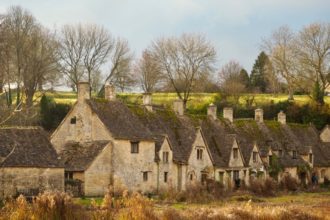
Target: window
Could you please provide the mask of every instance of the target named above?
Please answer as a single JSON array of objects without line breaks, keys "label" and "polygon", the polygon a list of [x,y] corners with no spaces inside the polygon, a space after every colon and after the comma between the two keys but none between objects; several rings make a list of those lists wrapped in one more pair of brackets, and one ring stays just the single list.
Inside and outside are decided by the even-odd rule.
[{"label": "window", "polygon": [[144,182],[148,181],[148,172],[143,172],[143,180]]},{"label": "window", "polygon": [[323,170],[325,169],[321,170],[321,178],[324,178],[325,176],[325,170]]},{"label": "window", "polygon": [[257,162],[257,152],[253,152],[253,162]]},{"label": "window", "polygon": [[164,182],[167,183],[168,177],[168,172],[164,172]]},{"label": "window", "polygon": [[313,163],[313,154],[311,152],[309,155],[309,162],[312,163]]},{"label": "window", "polygon": [[191,182],[193,179],[193,174],[188,175],[191,176],[189,178]]},{"label": "window", "polygon": [[283,151],[280,149],[278,153],[280,158],[281,157],[283,156]]},{"label": "window", "polygon": [[169,156],[169,152],[163,152],[163,163],[168,163]]},{"label": "window", "polygon": [[201,149],[197,149],[197,160],[202,160],[203,154],[203,150]]},{"label": "window", "polygon": [[238,170],[234,170],[233,173],[233,180],[238,180],[239,178],[239,171]]},{"label": "window", "polygon": [[234,158],[238,158],[238,148],[234,148],[233,151],[233,156]]},{"label": "window", "polygon": [[269,155],[269,165],[272,165],[272,155]]},{"label": "window", "polygon": [[222,185],[223,184],[224,172],[219,172],[219,181]]},{"label": "window", "polygon": [[73,172],[65,172],[65,179],[70,180],[68,179],[72,180],[73,178]]},{"label": "window", "polygon": [[131,153],[139,153],[139,142],[131,142]]},{"label": "window", "polygon": [[206,183],[207,178],[207,174],[206,173],[202,173],[201,178],[201,180],[202,184]]},{"label": "window", "polygon": [[296,151],[292,151],[292,157],[293,159],[297,159],[297,152]]},{"label": "window", "polygon": [[72,117],[70,121],[70,124],[76,124],[76,117]]}]

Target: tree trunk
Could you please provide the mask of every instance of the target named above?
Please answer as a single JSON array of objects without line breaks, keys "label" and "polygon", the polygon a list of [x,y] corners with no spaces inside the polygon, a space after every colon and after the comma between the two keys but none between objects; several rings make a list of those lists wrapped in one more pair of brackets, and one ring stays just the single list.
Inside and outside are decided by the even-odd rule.
[{"label": "tree trunk", "polygon": [[17,89],[16,93],[17,91],[16,98],[16,106],[19,106],[21,99],[20,101],[21,97],[20,92],[20,87],[18,82],[17,84],[17,88],[16,91]]},{"label": "tree trunk", "polygon": [[288,97],[288,101],[293,101],[294,99],[293,93],[293,89],[289,87],[288,90],[289,90],[288,93],[289,91]]}]

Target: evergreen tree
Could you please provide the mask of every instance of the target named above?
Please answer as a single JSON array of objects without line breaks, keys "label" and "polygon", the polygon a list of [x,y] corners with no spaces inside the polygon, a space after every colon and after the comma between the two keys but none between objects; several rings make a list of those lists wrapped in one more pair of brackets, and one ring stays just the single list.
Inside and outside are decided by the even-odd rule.
[{"label": "evergreen tree", "polygon": [[41,124],[45,129],[49,130],[54,127],[53,126],[54,122],[52,112],[52,108],[54,105],[55,104],[53,100],[49,98],[45,95],[43,95],[40,101],[40,110],[41,120]]},{"label": "evergreen tree", "polygon": [[320,85],[319,80],[316,80],[315,84],[314,85],[312,96],[313,100],[322,105],[324,104],[324,94],[323,90],[322,90]]},{"label": "evergreen tree", "polygon": [[266,92],[266,90],[267,86],[268,86],[266,77],[267,73],[266,74],[267,69],[267,65],[268,65],[270,61],[267,55],[262,51],[259,55],[254,64],[253,67],[250,78],[251,87],[257,89],[261,92]]},{"label": "evergreen tree", "polygon": [[239,81],[246,87],[244,88],[249,88],[250,86],[250,79],[247,71],[243,68],[243,70],[242,68],[239,74]]}]

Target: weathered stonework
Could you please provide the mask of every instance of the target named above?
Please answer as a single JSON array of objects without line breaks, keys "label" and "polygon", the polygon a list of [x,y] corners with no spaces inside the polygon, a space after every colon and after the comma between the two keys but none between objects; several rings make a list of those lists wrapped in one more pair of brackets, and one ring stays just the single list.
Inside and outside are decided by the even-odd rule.
[{"label": "weathered stonework", "polygon": [[30,168],[14,167],[10,168],[6,167],[4,168],[0,168],[0,198],[6,198],[23,194],[29,195],[50,190],[64,191],[64,168]]}]

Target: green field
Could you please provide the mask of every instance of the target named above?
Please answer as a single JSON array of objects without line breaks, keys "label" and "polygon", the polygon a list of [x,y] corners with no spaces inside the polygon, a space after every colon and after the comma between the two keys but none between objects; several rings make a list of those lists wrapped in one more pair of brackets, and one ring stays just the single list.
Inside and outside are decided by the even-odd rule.
[{"label": "green field", "polygon": [[[188,104],[188,108],[192,107],[196,107],[215,102],[215,100],[221,98],[218,93],[192,93],[189,100]],[[259,105],[268,104],[271,102],[277,103],[282,101],[286,101],[288,96],[285,94],[272,95],[270,94],[256,94],[254,100],[255,105]],[[157,105],[172,105],[173,101],[177,99],[176,93],[155,93],[152,95],[153,103]],[[53,97],[57,103],[74,103],[76,100],[76,94],[71,92],[55,92],[53,93],[47,93],[47,95]],[[142,103],[142,94],[138,93],[118,93],[118,97],[130,103]],[[298,104],[305,104],[310,102],[311,100],[308,95],[294,95],[294,102]],[[246,98],[249,98],[253,96],[252,94],[245,94],[240,97],[239,102],[240,104],[244,105]],[[330,97],[325,97],[325,102],[330,104]],[[228,100],[233,101],[233,97],[229,97]]]}]

